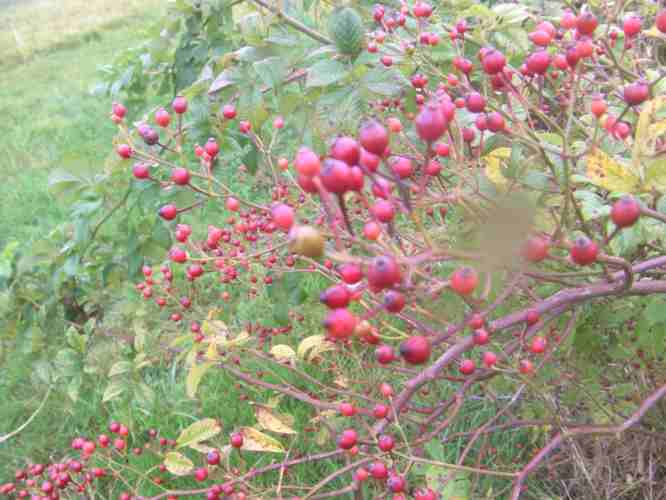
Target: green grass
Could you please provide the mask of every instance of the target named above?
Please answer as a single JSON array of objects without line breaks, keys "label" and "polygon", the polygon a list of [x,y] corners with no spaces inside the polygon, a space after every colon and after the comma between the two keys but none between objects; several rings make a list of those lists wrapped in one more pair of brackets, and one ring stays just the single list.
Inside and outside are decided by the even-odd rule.
[{"label": "green grass", "polygon": [[[64,167],[75,158],[89,164],[91,169],[98,168],[100,160],[108,153],[116,127],[107,118],[111,103],[109,99],[91,95],[89,91],[98,78],[97,66],[112,61],[115,54],[131,45],[138,37],[138,32],[155,18],[158,12],[153,12],[140,17],[114,23],[113,29],[82,33],[76,44],[72,42],[64,48],[45,50],[22,65],[0,63],[0,115],[3,120],[3,132],[0,136],[0,174],[3,179],[0,189],[2,216],[0,220],[0,249],[9,240],[28,241],[32,238],[43,236],[52,227],[63,220],[63,211],[48,194],[47,183],[49,173],[53,168]],[[148,7],[157,2],[146,2]]]}]

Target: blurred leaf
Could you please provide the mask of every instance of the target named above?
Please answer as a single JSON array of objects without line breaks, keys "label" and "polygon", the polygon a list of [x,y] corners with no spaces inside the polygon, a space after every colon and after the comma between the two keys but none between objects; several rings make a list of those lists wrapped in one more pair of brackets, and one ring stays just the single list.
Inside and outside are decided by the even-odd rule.
[{"label": "blurred leaf", "polygon": [[511,157],[511,149],[507,147],[502,147],[494,150],[482,158],[486,164],[485,172],[487,177],[499,188],[504,189],[508,186],[508,181],[503,171],[504,168],[503,163]]},{"label": "blurred leaf", "polygon": [[647,191],[657,190],[658,191],[662,191],[666,190],[666,158],[659,158],[647,164],[645,171],[645,178],[644,189]]},{"label": "blurred leaf", "polygon": [[214,366],[214,363],[208,362],[202,363],[196,363],[191,366],[188,372],[186,383],[186,392],[189,398],[193,398],[195,397],[199,385],[203,377],[208,370]]},{"label": "blurred leaf", "polygon": [[325,59],[316,63],[308,69],[308,74],[306,84],[306,88],[320,87],[327,86],[337,82],[343,79],[347,76],[347,70],[345,66],[338,61],[330,59]]},{"label": "blurred leaf", "polygon": [[194,423],[182,431],[176,441],[177,448],[180,448],[205,441],[220,433],[222,429],[218,422],[214,419],[210,418],[206,418]]},{"label": "blurred leaf", "polygon": [[173,451],[167,453],[164,460],[164,464],[170,473],[177,476],[183,476],[188,475],[194,470],[194,465],[192,461],[180,453]]},{"label": "blurred leaf", "polygon": [[121,395],[125,392],[127,388],[127,383],[123,380],[113,380],[107,387],[103,395],[102,402],[106,403],[115,399]]},{"label": "blurred leaf", "polygon": [[281,453],[286,451],[285,449],[279,441],[251,427],[241,427],[240,432],[243,436],[243,443],[242,450],[261,452]]},{"label": "blurred leaf", "polygon": [[279,344],[281,345],[276,345],[271,348],[270,353],[274,356],[276,360],[281,361],[293,361],[296,357],[296,353],[289,345]]},{"label": "blurred leaf", "polygon": [[115,363],[113,365],[109,371],[108,376],[112,377],[120,375],[131,372],[134,364],[130,361],[123,360]]},{"label": "blurred leaf", "polygon": [[597,148],[591,153],[587,155],[587,176],[593,184],[612,192],[625,193],[633,193],[636,189],[640,180],[636,175],[621,164],[604,153],[604,152]]},{"label": "blurred leaf", "polygon": [[289,435],[298,433],[290,427],[289,419],[284,415],[273,412],[269,407],[255,403],[255,413],[259,426],[264,429],[276,433]]},{"label": "blurred leaf", "polygon": [[76,351],[80,353],[84,353],[86,344],[86,336],[79,333],[77,329],[71,326],[67,330],[66,335],[67,341],[70,347]]}]

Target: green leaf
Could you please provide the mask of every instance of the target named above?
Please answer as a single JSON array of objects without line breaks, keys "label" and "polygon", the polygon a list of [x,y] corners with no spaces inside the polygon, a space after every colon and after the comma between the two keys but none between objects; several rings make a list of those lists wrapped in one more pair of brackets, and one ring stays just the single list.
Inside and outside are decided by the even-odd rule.
[{"label": "green leaf", "polygon": [[55,363],[55,367],[59,374],[68,377],[77,375],[81,372],[82,364],[79,356],[76,351],[69,349],[63,349],[56,354]]},{"label": "green leaf", "polygon": [[657,297],[653,297],[647,306],[644,312],[644,316],[649,326],[653,327],[653,326],[666,324],[666,302],[663,298]]},{"label": "green leaf", "polygon": [[55,197],[63,196],[71,193],[73,190],[80,189],[83,185],[82,179],[67,171],[60,169],[56,169],[51,172],[48,179],[48,188],[51,194]]},{"label": "green leaf", "polygon": [[285,59],[281,57],[270,57],[254,63],[253,66],[263,83],[270,88],[279,88],[286,77],[288,68]]},{"label": "green leaf", "polygon": [[168,452],[165,457],[164,464],[170,473],[177,476],[183,476],[188,475],[194,470],[194,465],[192,461],[180,453],[176,452]]},{"label": "green leaf", "polygon": [[83,381],[82,375],[78,375],[71,379],[67,387],[67,395],[73,402],[77,402],[79,397],[80,391]]},{"label": "green leaf", "polygon": [[307,88],[324,87],[332,84],[344,79],[347,75],[347,69],[341,62],[334,60],[323,60],[316,63],[308,69],[308,73],[306,85]]},{"label": "green leaf", "polygon": [[193,398],[195,397],[199,385],[204,375],[208,370],[214,366],[214,363],[210,362],[204,362],[206,363],[193,364],[189,369],[186,381],[186,392],[189,398]]},{"label": "green leaf", "polygon": [[154,404],[155,398],[155,393],[152,388],[145,383],[141,382],[134,386],[134,396],[141,406],[145,408],[150,408]]},{"label": "green leaf", "polygon": [[645,170],[645,176],[644,189],[647,191],[657,190],[658,191],[662,191],[666,190],[666,158],[659,158],[648,163]]},{"label": "green leaf", "polygon": [[71,348],[80,353],[85,353],[86,339],[85,335],[79,333],[77,329],[71,326],[70,326],[66,333],[66,338],[68,343]]},{"label": "green leaf", "polygon": [[125,392],[127,388],[127,383],[123,380],[113,380],[107,387],[103,395],[102,402],[105,403],[117,398]]},{"label": "green leaf", "polygon": [[215,419],[207,418],[194,423],[187,428],[183,430],[177,439],[176,444],[178,448],[189,446],[209,439],[221,432],[221,427]]},{"label": "green leaf", "polygon": [[131,372],[134,364],[130,361],[123,360],[117,362],[113,364],[109,371],[108,376],[112,377],[120,375]]}]

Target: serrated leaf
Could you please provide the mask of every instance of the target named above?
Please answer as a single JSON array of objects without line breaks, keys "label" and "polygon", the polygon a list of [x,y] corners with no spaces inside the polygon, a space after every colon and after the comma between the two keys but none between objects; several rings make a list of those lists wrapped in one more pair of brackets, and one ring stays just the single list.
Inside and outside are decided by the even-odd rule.
[{"label": "serrated leaf", "polygon": [[194,464],[190,459],[178,452],[173,451],[167,453],[164,460],[164,464],[170,473],[177,476],[183,476],[188,475],[194,470]]},{"label": "serrated leaf", "polygon": [[131,371],[133,367],[133,363],[130,361],[123,360],[115,363],[112,366],[109,371],[108,376],[112,377],[127,373]]},{"label": "serrated leaf", "polygon": [[586,156],[587,164],[587,176],[592,183],[611,192],[626,193],[631,193],[635,191],[639,183],[639,178],[631,171],[620,163],[609,156],[598,148]]},{"label": "serrated leaf", "polygon": [[330,85],[344,79],[347,75],[347,69],[341,62],[329,59],[325,59],[316,63],[308,69],[308,74],[306,84],[307,88],[321,87]]},{"label": "serrated leaf", "polygon": [[187,428],[183,430],[177,439],[176,444],[177,448],[181,448],[195,443],[199,443],[208,439],[218,434],[222,430],[220,424],[215,419],[207,418],[194,423]]},{"label": "serrated leaf", "polygon": [[214,366],[214,363],[210,362],[206,362],[202,363],[195,363],[191,365],[187,375],[186,384],[186,392],[189,398],[193,398],[195,397],[199,385],[202,379],[205,374],[210,368]]},{"label": "serrated leaf", "polygon": [[280,453],[287,451],[285,449],[279,441],[251,427],[243,427],[239,430],[243,436],[243,443],[242,450],[261,452]]},{"label": "serrated leaf", "polygon": [[296,358],[296,353],[289,345],[279,344],[281,345],[276,345],[271,348],[270,352],[277,360],[282,361],[286,360],[291,361]]},{"label": "serrated leaf", "polygon": [[290,423],[288,417],[275,412],[270,408],[264,405],[256,404],[255,407],[255,414],[259,426],[264,429],[279,434],[291,435],[298,433],[290,427]]},{"label": "serrated leaf", "polygon": [[105,403],[117,398],[125,392],[127,385],[124,380],[113,380],[107,387],[103,395],[102,401]]}]

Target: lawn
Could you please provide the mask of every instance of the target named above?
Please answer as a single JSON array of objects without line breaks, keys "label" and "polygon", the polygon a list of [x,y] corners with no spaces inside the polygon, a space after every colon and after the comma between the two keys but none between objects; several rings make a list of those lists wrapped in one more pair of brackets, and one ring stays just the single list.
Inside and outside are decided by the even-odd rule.
[{"label": "lawn", "polygon": [[[0,32],[0,116],[4,118],[3,132],[0,136],[0,172],[4,181],[0,187],[1,210],[0,227],[0,249],[10,240],[26,241],[42,235],[63,219],[62,211],[48,194],[47,181],[50,169],[66,166],[68,161],[87,161],[92,169],[107,152],[115,129],[112,122],[103,120],[110,108],[110,99],[91,96],[90,90],[98,78],[97,66],[112,61],[115,54],[139,40],[141,30],[159,16],[158,0],[140,2],[98,0],[94,1],[70,0],[63,2],[34,0],[14,5],[0,2],[0,23],[10,29]],[[17,58],[17,45],[8,38],[15,30],[30,49],[22,58]]]}]

